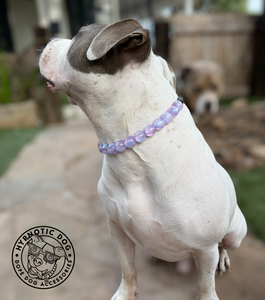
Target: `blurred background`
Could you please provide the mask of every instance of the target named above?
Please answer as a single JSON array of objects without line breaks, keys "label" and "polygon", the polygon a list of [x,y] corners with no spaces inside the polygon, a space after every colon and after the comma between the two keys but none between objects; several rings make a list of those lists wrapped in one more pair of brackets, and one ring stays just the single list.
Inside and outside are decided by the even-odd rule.
[{"label": "blurred background", "polygon": [[[167,60],[175,71],[177,79],[177,93],[185,96],[185,71],[191,71],[194,63],[201,60],[218,64],[222,72],[222,93],[217,97],[220,105],[218,112],[199,115],[193,114],[195,121],[215,154],[217,161],[225,167],[231,175],[237,192],[239,204],[248,222],[249,233],[239,250],[229,253],[232,263],[232,272],[216,278],[217,292],[221,299],[265,300],[265,91],[265,1],[261,0],[116,0],[0,0],[0,270],[0,298],[5,299],[74,299],[110,299],[120,282],[120,268],[116,253],[108,234],[105,212],[98,198],[96,188],[101,170],[102,156],[97,149],[97,139],[90,123],[78,107],[70,105],[64,94],[51,94],[43,79],[39,76],[38,57],[51,37],[72,38],[82,26],[97,23],[109,24],[124,18],[137,18],[144,28],[150,29],[153,51]],[[19,280],[12,269],[10,257],[13,245],[18,237],[29,228],[42,224],[56,227],[69,237],[76,249],[76,265],[74,271],[64,284],[55,289],[39,291],[29,287]],[[137,249],[136,263],[138,271],[139,299],[195,299],[197,274],[194,267],[185,275],[178,273],[175,264],[148,260],[141,250]],[[193,91],[197,93],[201,87],[192,85]],[[197,72],[200,79],[204,73]]]}]

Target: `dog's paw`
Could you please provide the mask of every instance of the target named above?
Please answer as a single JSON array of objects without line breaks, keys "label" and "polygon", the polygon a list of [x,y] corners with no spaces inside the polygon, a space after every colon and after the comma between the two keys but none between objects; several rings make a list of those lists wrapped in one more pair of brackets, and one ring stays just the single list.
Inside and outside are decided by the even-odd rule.
[{"label": "dog's paw", "polygon": [[220,247],[219,250],[219,261],[216,272],[217,274],[219,271],[220,275],[221,276],[223,275],[221,274],[227,270],[231,271],[230,270],[230,260],[229,258],[226,250]]},{"label": "dog's paw", "polygon": [[132,287],[121,284],[117,291],[116,292],[111,299],[112,300],[136,300],[134,299],[138,296],[138,292],[136,287]]}]

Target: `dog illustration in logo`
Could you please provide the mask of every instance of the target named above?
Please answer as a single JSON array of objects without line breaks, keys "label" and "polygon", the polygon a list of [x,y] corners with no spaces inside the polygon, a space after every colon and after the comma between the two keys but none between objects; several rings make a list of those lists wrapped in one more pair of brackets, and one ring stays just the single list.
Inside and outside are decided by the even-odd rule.
[{"label": "dog illustration in logo", "polygon": [[67,259],[66,253],[62,247],[55,247],[50,244],[46,243],[41,237],[37,235],[33,235],[28,243],[28,273],[31,278],[40,279],[44,279],[46,283],[47,280],[53,276],[56,270],[57,266],[56,262],[62,257],[64,257]]}]

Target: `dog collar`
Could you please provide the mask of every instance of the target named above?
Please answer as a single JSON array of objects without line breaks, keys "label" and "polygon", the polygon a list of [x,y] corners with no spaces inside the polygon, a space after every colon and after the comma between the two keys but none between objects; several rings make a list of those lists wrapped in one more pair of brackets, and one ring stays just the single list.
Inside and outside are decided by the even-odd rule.
[{"label": "dog collar", "polygon": [[178,96],[178,98],[166,112],[162,114],[160,118],[158,118],[154,121],[152,125],[147,125],[143,131],[138,131],[132,136],[127,136],[124,140],[120,140],[115,143],[106,144],[98,143],[98,148],[101,153],[106,154],[115,154],[119,152],[122,152],[126,150],[126,148],[133,148],[136,143],[141,143],[145,141],[147,137],[152,137],[156,131],[162,130],[165,125],[169,123],[177,116],[179,112],[183,107],[184,102],[183,98]]}]

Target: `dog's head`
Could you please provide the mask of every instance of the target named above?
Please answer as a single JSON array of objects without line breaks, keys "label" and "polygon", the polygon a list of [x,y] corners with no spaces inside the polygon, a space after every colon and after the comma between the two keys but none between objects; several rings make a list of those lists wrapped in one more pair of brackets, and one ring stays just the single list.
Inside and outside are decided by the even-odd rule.
[{"label": "dog's head", "polygon": [[46,78],[48,87],[54,92],[60,91],[66,93],[71,104],[80,104],[75,97],[76,94],[82,95],[85,89],[92,94],[96,87],[99,94],[95,74],[100,75],[113,75],[129,64],[144,62],[149,56],[151,48],[151,43],[148,30],[144,29],[136,19],[127,19],[107,26],[105,25],[94,24],[82,27],[77,34],[72,40],[66,39],[53,39],[48,43],[40,57],[39,63],[41,74]]},{"label": "dog's head", "polygon": [[41,237],[37,235],[33,235],[31,239],[28,243],[28,267],[29,275],[34,278],[43,279],[42,277],[56,269],[56,262],[62,257],[66,257],[65,252],[62,247],[55,247],[50,244],[45,242]]},{"label": "dog's head", "polygon": [[223,90],[223,86],[222,71],[221,67],[216,63],[209,61],[196,61],[198,62],[190,63],[183,67],[182,72],[182,78],[184,85],[184,89],[185,101],[191,112],[198,116],[208,113],[216,113],[219,108],[219,98]]}]

